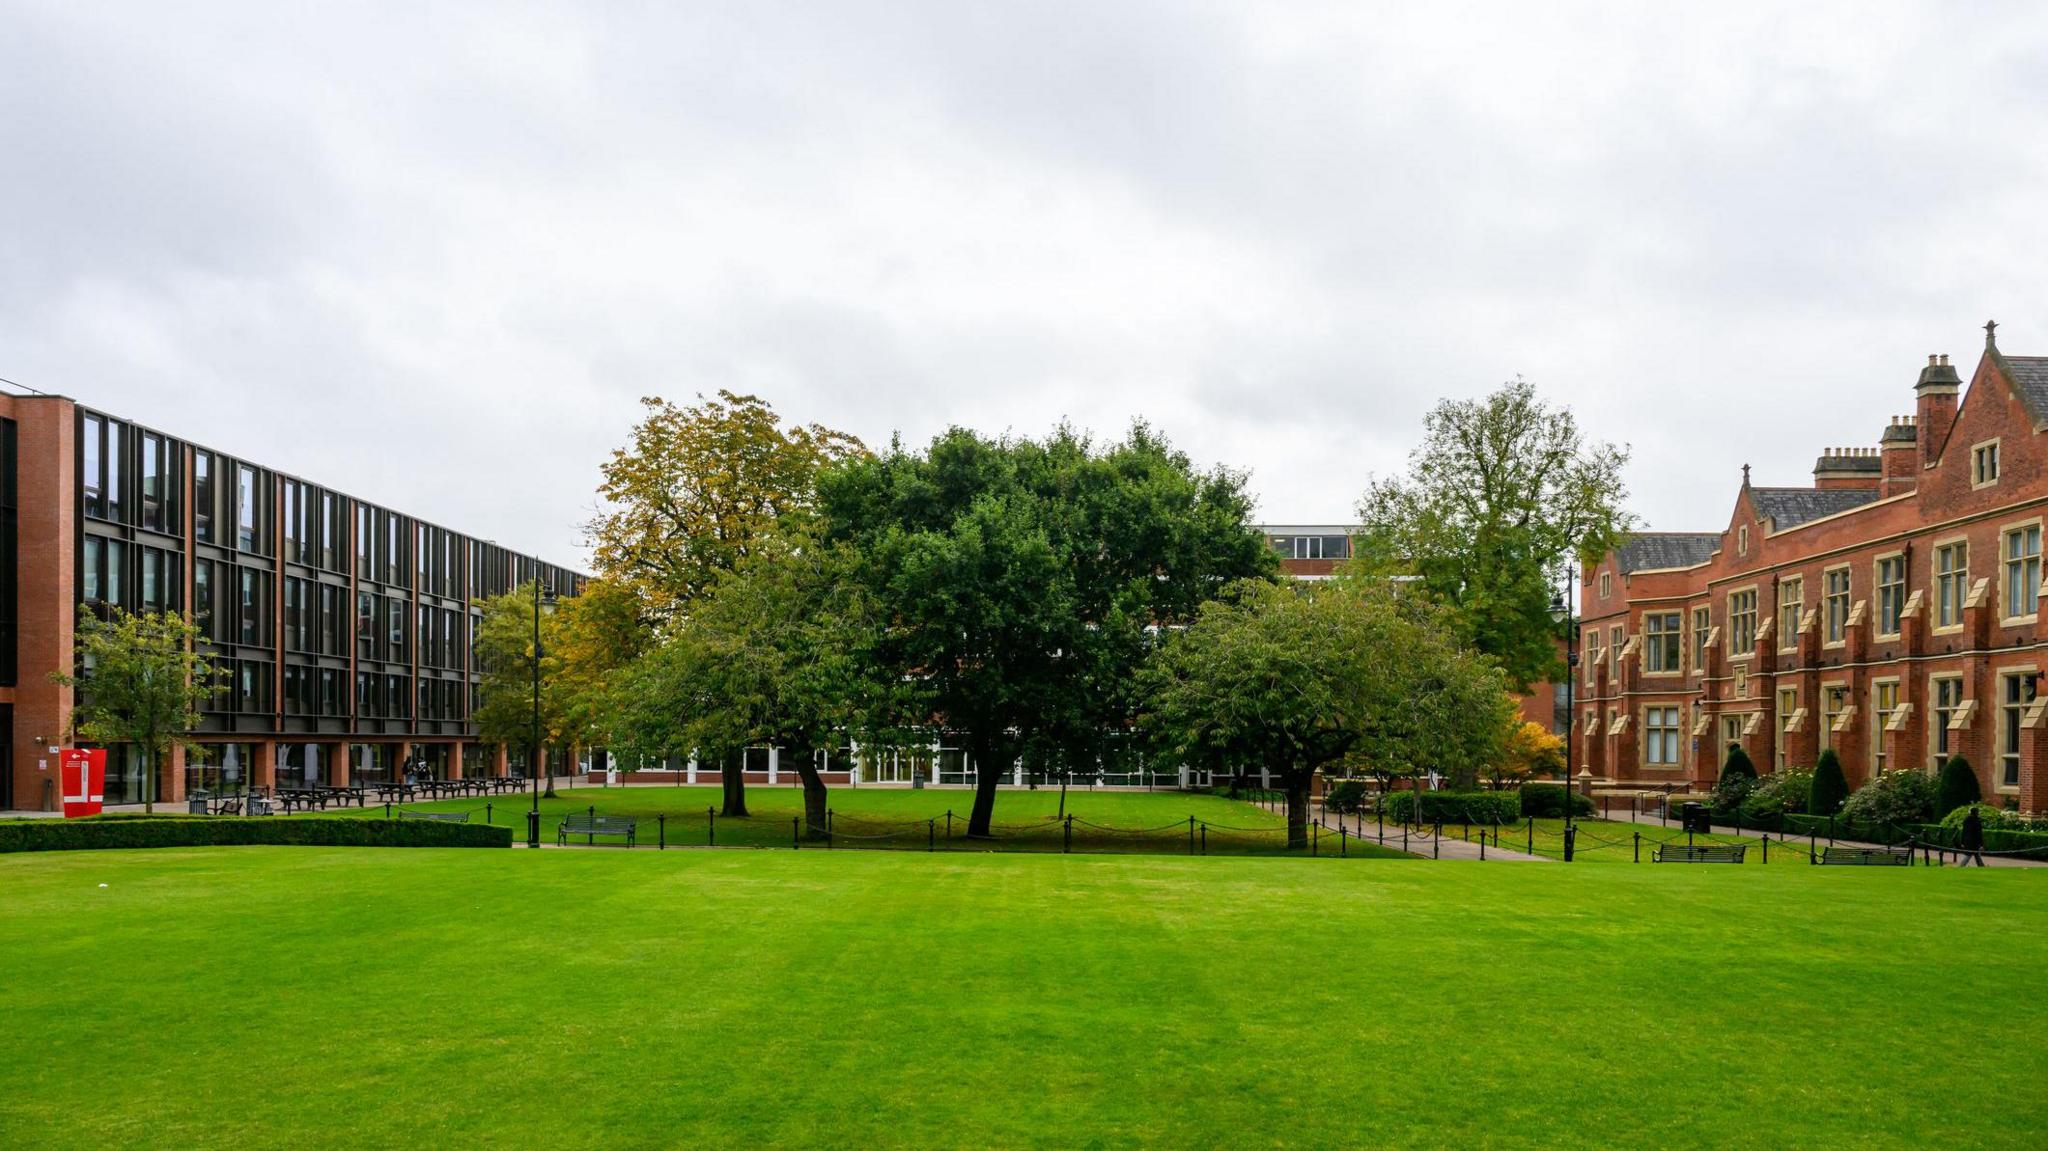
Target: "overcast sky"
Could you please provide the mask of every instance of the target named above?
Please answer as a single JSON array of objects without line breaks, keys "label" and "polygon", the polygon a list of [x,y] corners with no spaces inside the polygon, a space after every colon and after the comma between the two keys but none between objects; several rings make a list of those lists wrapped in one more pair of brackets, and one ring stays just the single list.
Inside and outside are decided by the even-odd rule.
[{"label": "overcast sky", "polygon": [[0,373],[523,549],[578,561],[600,460],[625,437],[642,395],[751,390],[789,417],[919,443],[949,423],[1037,435],[1063,417],[1109,436],[1144,415],[1198,459],[1245,468],[1270,522],[1347,520],[1370,474],[1398,469],[1437,397],[1478,395],[1521,373],[1602,437],[1632,444],[1634,510],[1656,529],[1721,527],[1746,460],[1760,483],[1806,483],[1820,447],[1874,444],[1931,351],[1974,365],[1989,316],[2008,351],[2048,354],[2048,7],[1875,2],[1692,6],[1525,4],[891,3],[186,5],[0,2]]}]

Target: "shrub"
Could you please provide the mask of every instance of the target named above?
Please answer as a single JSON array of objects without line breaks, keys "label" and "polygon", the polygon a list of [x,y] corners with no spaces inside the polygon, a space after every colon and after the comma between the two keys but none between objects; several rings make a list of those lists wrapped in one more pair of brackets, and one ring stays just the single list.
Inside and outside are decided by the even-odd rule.
[{"label": "shrub", "polygon": [[1515,792],[1495,792],[1403,791],[1390,794],[1386,803],[1386,816],[1400,822],[1414,822],[1419,802],[1421,823],[1474,824],[1514,823],[1520,820],[1521,801]]},{"label": "shrub", "polygon": [[1848,785],[1837,755],[1832,748],[1822,750],[1813,773],[1806,810],[1808,814],[1816,816],[1829,816],[1837,813],[1848,796]]},{"label": "shrub", "polygon": [[1809,796],[1813,772],[1805,769],[1787,768],[1763,777],[1750,788],[1731,818],[1738,818],[1743,826],[1768,830],[1782,828],[1784,816],[1802,813]]},{"label": "shrub", "polygon": [[1944,814],[1939,820],[1939,825],[1946,829],[1959,830],[1972,807],[1977,810],[1982,827],[1988,832],[1993,829],[2033,830],[2033,821],[2024,820],[2015,813],[2001,810],[1979,803],[1972,803],[1956,808]]},{"label": "shrub", "polygon": [[1324,800],[1325,810],[1332,812],[1349,814],[1359,810],[1367,793],[1366,781],[1351,779],[1345,779],[1337,782],[1327,793]]},{"label": "shrub", "polygon": [[0,824],[0,853],[30,851],[242,845],[298,845],[410,847],[510,847],[513,834],[510,827],[364,818],[190,818],[174,817],[99,817],[70,820],[26,820]]},{"label": "shrub", "polygon": [[1923,822],[1933,819],[1937,785],[1932,778],[1918,771],[1898,771],[1888,773],[1872,780],[1849,797],[1840,810],[1841,817],[1862,824],[1903,824]]},{"label": "shrub", "polygon": [[1595,809],[1591,798],[1575,792],[1569,792],[1560,784],[1533,783],[1524,785],[1520,790],[1520,816],[1528,818],[1562,818],[1565,814],[1565,795],[1570,794],[1573,814],[1590,816]]},{"label": "shrub", "polygon": [[1951,757],[1942,765],[1934,814],[1938,818],[1977,803],[1982,799],[1978,780],[1968,761],[1958,754]]},{"label": "shrub", "polygon": [[1740,744],[1731,744],[1720,774],[1720,781],[1726,781],[1732,778],[1741,777],[1754,781],[1758,778],[1753,764]]}]

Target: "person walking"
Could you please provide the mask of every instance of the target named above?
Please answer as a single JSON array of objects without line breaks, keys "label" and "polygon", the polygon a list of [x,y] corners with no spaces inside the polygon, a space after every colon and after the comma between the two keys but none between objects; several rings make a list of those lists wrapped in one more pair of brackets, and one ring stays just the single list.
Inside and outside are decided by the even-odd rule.
[{"label": "person walking", "polygon": [[1964,867],[1972,859],[1979,868],[1986,866],[1983,856],[1983,826],[1977,806],[1972,806],[1967,813],[1961,825],[1960,846],[1965,858]]}]

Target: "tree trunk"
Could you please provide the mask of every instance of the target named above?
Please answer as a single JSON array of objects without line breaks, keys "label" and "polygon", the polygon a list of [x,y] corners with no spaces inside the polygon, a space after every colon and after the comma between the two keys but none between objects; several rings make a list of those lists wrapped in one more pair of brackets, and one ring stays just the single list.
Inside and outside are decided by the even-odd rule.
[{"label": "tree trunk", "polygon": [[145,747],[143,751],[145,756],[145,814],[152,814],[159,773],[158,760],[156,749]]},{"label": "tree trunk", "polygon": [[797,762],[796,770],[800,777],[804,794],[806,838],[813,840],[823,840],[827,838],[827,823],[828,789],[817,769],[814,757],[806,755]]},{"label": "tree trunk", "polygon": [[1306,848],[1308,844],[1308,826],[1310,799],[1310,782],[1313,774],[1305,769],[1297,768],[1287,772],[1283,780],[1286,794],[1287,812],[1288,847],[1292,849]]},{"label": "tree trunk", "polygon": [[738,755],[736,764],[731,757],[726,759],[724,768],[721,772],[723,806],[720,814],[724,817],[745,817],[749,815],[746,807],[744,774],[745,754],[743,749]]},{"label": "tree trunk", "polygon": [[972,745],[977,769],[977,785],[967,833],[970,838],[987,838],[991,835],[992,816],[997,786],[1003,770],[998,761],[999,757],[992,745]]}]

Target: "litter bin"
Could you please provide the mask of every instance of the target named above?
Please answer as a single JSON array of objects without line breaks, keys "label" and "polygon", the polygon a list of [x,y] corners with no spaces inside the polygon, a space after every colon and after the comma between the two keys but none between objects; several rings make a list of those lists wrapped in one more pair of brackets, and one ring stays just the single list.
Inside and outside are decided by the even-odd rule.
[{"label": "litter bin", "polygon": [[1686,802],[1681,809],[1681,822],[1682,830],[1693,833],[1708,834],[1712,832],[1711,819],[1706,807],[1698,802]]}]

